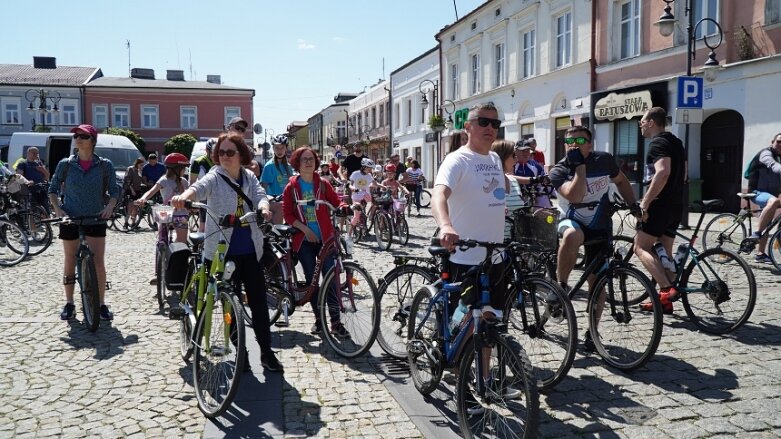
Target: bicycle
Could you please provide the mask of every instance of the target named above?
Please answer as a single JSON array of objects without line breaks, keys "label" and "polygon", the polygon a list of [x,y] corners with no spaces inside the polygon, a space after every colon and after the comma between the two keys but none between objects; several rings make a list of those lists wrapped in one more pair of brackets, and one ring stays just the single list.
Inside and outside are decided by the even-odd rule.
[{"label": "bicycle", "polygon": [[[232,261],[224,262],[229,246],[224,233],[215,250],[208,273],[204,262],[199,263],[193,272],[189,267],[185,289],[180,300],[180,307],[170,310],[169,319],[180,320],[180,349],[186,361],[193,354],[192,370],[194,387],[199,408],[208,419],[218,417],[231,405],[237,390],[246,359],[245,333],[241,305],[231,279],[236,267]],[[214,218],[206,204],[187,201],[186,207],[206,208],[208,217],[220,225],[218,232],[222,234],[223,220]],[[237,219],[243,223],[259,219],[260,215],[253,211]],[[203,233],[199,238],[197,244],[203,244]]]},{"label": "bicycle", "polygon": [[31,194],[26,186],[20,186],[17,193],[9,193],[9,183],[6,179],[0,183],[0,213],[5,214],[7,220],[19,226],[27,237],[28,241],[28,256],[34,256],[40,254],[49,247],[53,239],[53,235],[51,225],[43,220],[49,217],[44,208],[39,205],[32,205]]},{"label": "bicycle", "polygon": [[[469,240],[460,240],[455,244],[460,248],[486,247],[487,259],[475,270],[468,271],[468,276],[477,276],[480,291],[462,322],[450,325],[449,294],[461,294],[461,283],[450,283],[448,269],[450,251],[441,247],[428,247],[432,256],[440,258],[442,270],[439,283],[422,287],[416,294],[411,305],[408,333],[408,360],[414,385],[421,394],[428,395],[439,385],[444,368],[457,368],[458,375],[455,393],[459,425],[465,438],[492,436],[536,437],[539,403],[537,389],[532,378],[531,366],[523,347],[507,333],[507,323],[485,316],[480,308],[488,302],[489,286],[486,264],[490,264],[493,251],[500,245]],[[435,238],[432,243],[439,244]]]},{"label": "bicycle", "polygon": [[[334,238],[323,243],[317,259],[311,285],[293,280],[294,265],[292,252],[288,251],[278,257],[270,266],[266,267],[267,273],[277,273],[282,279],[282,285],[270,282],[269,294],[277,295],[274,301],[279,307],[275,325],[279,327],[288,327],[290,317],[297,307],[307,304],[315,292],[319,291],[320,322],[329,322],[329,307],[338,309],[341,323],[351,335],[340,339],[325,328],[323,336],[331,347],[342,357],[353,358],[363,354],[370,348],[376,338],[380,320],[379,297],[376,285],[367,270],[356,261],[347,260],[339,230],[336,226],[337,210],[325,200],[299,200],[298,204],[304,206],[325,206],[331,211],[335,232]],[[324,274],[322,285],[319,281],[323,260],[333,255],[336,259],[333,268]],[[368,328],[368,333],[361,332],[364,328]],[[286,230],[291,236],[294,230]]]},{"label": "bicycle", "polygon": [[26,232],[14,222],[8,220],[8,218],[4,213],[0,215],[0,266],[13,266],[19,263],[27,257],[29,252],[29,244]]},{"label": "bicycle", "polygon": [[[744,253],[749,255],[755,248],[759,239],[753,236],[752,218],[762,212],[762,209],[742,208],[738,214],[726,213],[719,214],[710,220],[703,231],[702,244],[705,250],[715,247],[721,247],[729,249],[738,254]],[[761,233],[763,237],[771,236],[768,242],[768,253],[775,268],[781,271],[781,215],[775,217]],[[756,192],[749,193],[738,193],[737,196],[748,202],[757,196]]]},{"label": "bicycle", "polygon": [[[421,187],[420,200],[420,208],[426,208],[430,207],[431,200],[432,196],[430,190]],[[407,215],[411,216],[412,214],[411,210],[414,203],[414,190],[408,187],[408,192],[406,197],[407,203]]]},{"label": "bicycle", "polygon": [[[79,286],[81,300],[85,323],[89,332],[94,332],[98,329],[100,322],[100,300],[97,273],[94,260],[94,256],[88,244],[85,236],[83,227],[85,222],[91,223],[95,221],[106,221],[99,216],[83,216],[47,219],[45,222],[53,223],[72,224],[78,226],[79,238],[79,245],[76,254],[76,282]],[[106,282],[106,289],[110,289],[110,284]]]},{"label": "bicycle", "polygon": [[[718,247],[709,248],[700,253],[694,246],[706,214],[710,208],[723,206],[724,200],[704,200],[693,202],[702,206],[702,212],[690,239],[676,230],[674,231],[677,238],[684,241],[678,248],[680,255],[676,255],[676,268],[675,277],[671,284],[678,292],[687,316],[698,328],[708,333],[722,335],[733,331],[742,326],[749,318],[756,303],[756,281],[752,270],[741,256],[729,249]],[[648,297],[644,295],[633,299],[636,304]]]},{"label": "bicycle", "polygon": [[[169,288],[173,289],[180,285],[174,285],[167,277],[167,273],[169,269],[171,255],[176,251],[181,250],[187,245],[183,243],[173,243],[172,236],[174,229],[172,223],[174,210],[171,206],[156,204],[150,201],[144,204],[150,204],[152,212],[158,226],[158,236],[156,244],[155,257],[156,295],[158,303],[159,311],[163,312],[166,299],[166,292]],[[177,247],[173,244],[179,244]]]},{"label": "bicycle", "polygon": [[374,198],[373,203],[375,209],[372,222],[376,241],[380,250],[389,250],[391,246],[395,232],[394,226],[396,222],[395,217],[390,211],[393,210],[393,200],[389,191],[385,190],[378,196]]},{"label": "bicycle", "polygon": [[162,198],[159,193],[152,197],[151,202],[135,208],[135,217],[131,216],[129,207],[136,201],[131,196],[129,192],[125,192],[117,204],[114,209],[115,215],[111,222],[110,227],[118,231],[128,233],[137,230],[140,226],[142,220],[145,220],[149,228],[154,231],[158,231],[158,226],[154,219],[151,207],[154,204],[162,204]]}]

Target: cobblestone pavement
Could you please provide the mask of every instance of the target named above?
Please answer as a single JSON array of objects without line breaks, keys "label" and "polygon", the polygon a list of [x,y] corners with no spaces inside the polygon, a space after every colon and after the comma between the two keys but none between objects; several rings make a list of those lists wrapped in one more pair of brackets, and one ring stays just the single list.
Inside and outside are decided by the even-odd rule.
[{"label": "cobblestone pavement", "polygon": [[[136,234],[108,234],[108,269],[113,288],[107,298],[117,318],[91,335],[78,324],[61,322],[58,315],[62,305],[61,278],[61,245],[57,240],[48,251],[15,267],[0,269],[0,296],[8,298],[0,313],[0,331],[6,335],[0,346],[0,437],[89,436],[118,437],[229,437],[234,436],[285,437],[452,437],[458,430],[450,398],[452,389],[445,384],[428,399],[422,398],[413,388],[402,365],[387,361],[375,345],[368,357],[347,361],[337,357],[320,339],[307,333],[314,320],[310,309],[297,309],[288,328],[273,330],[273,340],[285,369],[284,376],[260,373],[257,346],[249,336],[253,375],[244,375],[235,410],[213,423],[205,423],[194,398],[190,368],[177,356],[178,324],[159,314],[151,285],[153,234],[148,231]],[[781,306],[775,298],[781,277],[771,266],[752,264],[759,288],[757,304],[749,323],[734,333],[720,338],[695,331],[678,304],[674,316],[665,316],[664,335],[655,358],[645,367],[628,375],[603,366],[598,357],[578,355],[568,377],[550,394],[541,396],[541,437],[777,437],[781,435],[781,356]],[[393,264],[389,253],[375,251],[371,245],[358,244],[355,256],[367,267],[376,282]],[[430,216],[410,217],[412,239],[406,251],[416,255],[425,252],[425,239],[435,228]],[[579,314],[579,328],[586,326]]]}]

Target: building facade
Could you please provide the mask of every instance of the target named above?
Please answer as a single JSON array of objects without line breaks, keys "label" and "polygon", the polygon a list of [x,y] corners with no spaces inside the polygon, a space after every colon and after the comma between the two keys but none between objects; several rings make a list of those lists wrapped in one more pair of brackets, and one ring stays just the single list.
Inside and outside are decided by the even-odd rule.
[{"label": "building facade", "polygon": [[390,90],[388,81],[381,80],[353,99],[349,101],[348,116],[348,132],[347,153],[351,152],[356,143],[361,143],[365,150],[364,154],[376,161],[381,161],[390,156],[389,133],[389,120],[388,116],[390,100]]}]

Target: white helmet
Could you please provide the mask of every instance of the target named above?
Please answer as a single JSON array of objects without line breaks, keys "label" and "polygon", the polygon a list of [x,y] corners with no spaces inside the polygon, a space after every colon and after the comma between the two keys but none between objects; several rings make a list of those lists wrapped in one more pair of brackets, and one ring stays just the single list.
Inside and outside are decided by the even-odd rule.
[{"label": "white helmet", "polygon": [[363,158],[361,161],[361,167],[368,167],[373,169],[374,167],[374,163],[371,159],[367,158]]}]

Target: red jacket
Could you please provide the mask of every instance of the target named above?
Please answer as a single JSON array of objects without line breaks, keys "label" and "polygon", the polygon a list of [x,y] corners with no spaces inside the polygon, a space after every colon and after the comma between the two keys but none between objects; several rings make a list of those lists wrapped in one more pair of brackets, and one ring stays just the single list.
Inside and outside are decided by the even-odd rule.
[{"label": "red jacket", "polygon": [[[298,183],[299,175],[291,177],[283,192],[283,209],[284,219],[286,223],[292,225],[297,220],[305,224],[306,222],[303,211],[303,207],[298,205],[297,202],[302,197],[300,185]],[[315,173],[313,176],[313,191],[317,200],[327,200],[332,206],[339,207],[344,205],[330,183],[321,179],[319,175]],[[324,206],[316,206],[316,216],[321,235],[322,242],[327,242],[334,238],[334,230],[329,210]],[[293,251],[299,250],[305,238],[304,233],[295,233],[293,236]]]}]

